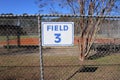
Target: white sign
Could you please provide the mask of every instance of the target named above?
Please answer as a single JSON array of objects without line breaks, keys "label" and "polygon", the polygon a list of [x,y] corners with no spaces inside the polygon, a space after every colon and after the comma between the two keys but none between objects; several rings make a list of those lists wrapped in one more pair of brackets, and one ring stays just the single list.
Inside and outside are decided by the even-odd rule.
[{"label": "white sign", "polygon": [[74,23],[72,22],[42,22],[42,46],[70,46],[74,44]]}]

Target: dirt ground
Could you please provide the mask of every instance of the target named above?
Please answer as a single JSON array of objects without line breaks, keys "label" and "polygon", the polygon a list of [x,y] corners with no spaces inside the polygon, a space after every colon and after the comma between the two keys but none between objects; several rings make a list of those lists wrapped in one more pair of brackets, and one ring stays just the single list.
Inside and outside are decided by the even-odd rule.
[{"label": "dirt ground", "polygon": [[[18,41],[20,41],[20,45],[39,45],[39,39],[37,38],[22,38]],[[119,43],[120,43],[120,39],[106,38],[99,38],[95,39],[95,42],[93,43],[97,43],[101,44],[102,42],[102,44],[107,43],[116,43],[114,44]],[[18,44],[17,39],[12,39],[14,40],[9,40],[9,45],[17,45]],[[3,40],[5,41],[0,41],[0,46],[7,45],[8,41],[7,43],[7,40]],[[74,40],[74,44],[77,45],[79,40],[79,37],[75,37]]]}]

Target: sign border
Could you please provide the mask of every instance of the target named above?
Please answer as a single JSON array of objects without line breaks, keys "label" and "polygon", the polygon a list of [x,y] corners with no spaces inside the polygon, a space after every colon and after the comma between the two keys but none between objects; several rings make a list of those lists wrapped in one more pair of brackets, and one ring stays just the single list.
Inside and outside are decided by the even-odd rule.
[{"label": "sign border", "polygon": [[[74,22],[43,22],[41,23],[42,31],[42,36],[41,34],[42,38],[41,36],[42,40],[42,46],[73,46],[74,44]],[[48,23],[51,24],[72,24],[72,43],[70,44],[44,44],[44,35],[43,37],[44,33],[44,27],[43,29],[44,26],[43,25]]]}]

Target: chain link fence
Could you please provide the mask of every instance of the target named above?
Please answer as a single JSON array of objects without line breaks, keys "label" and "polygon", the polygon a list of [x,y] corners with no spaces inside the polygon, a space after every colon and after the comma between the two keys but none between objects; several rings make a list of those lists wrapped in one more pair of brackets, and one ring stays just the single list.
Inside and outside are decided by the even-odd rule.
[{"label": "chain link fence", "polygon": [[[100,16],[82,16],[74,15],[76,16],[66,15],[57,16],[51,15],[40,15],[40,19],[39,20],[39,15],[15,16],[9,16],[1,15],[0,18],[0,79],[5,80],[39,80],[40,78],[40,64],[39,51],[40,53],[39,46],[39,30],[40,30],[38,21],[39,22],[74,22],[74,46],[62,47],[55,47],[49,46],[42,47],[43,66],[44,78],[46,80],[119,80],[120,78],[120,34],[119,36],[120,28],[120,17]],[[81,18],[85,20],[84,24],[86,24],[89,17],[91,17],[95,20],[99,19],[99,18],[103,19],[100,24],[98,32],[96,33],[96,37],[94,42],[91,48],[90,53],[87,57],[85,61],[81,62],[79,59],[78,39],[81,33],[80,24],[80,20]]]},{"label": "chain link fence", "polygon": [[2,16],[1,14],[0,19],[0,80],[27,80],[39,80],[40,76],[39,59],[38,54],[39,56],[39,46],[38,25],[38,18],[35,16]]}]

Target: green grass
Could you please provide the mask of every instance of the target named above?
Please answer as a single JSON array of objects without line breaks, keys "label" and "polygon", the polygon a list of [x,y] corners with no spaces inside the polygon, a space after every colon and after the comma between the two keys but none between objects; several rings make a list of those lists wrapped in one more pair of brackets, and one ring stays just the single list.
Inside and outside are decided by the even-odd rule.
[{"label": "green grass", "polygon": [[6,36],[0,36],[0,41],[4,41],[7,40]]},{"label": "green grass", "polygon": [[96,60],[97,63],[102,64],[120,64],[120,54],[113,54],[115,55],[111,55],[97,59]]},{"label": "green grass", "polygon": [[[96,59],[97,60],[86,60],[83,62],[79,61],[79,60],[78,56],[74,56],[54,55],[50,56],[46,55],[43,56],[44,68],[45,80],[64,80],[68,79],[71,75],[76,74],[68,80],[88,80],[88,77],[91,80],[105,80],[107,79],[112,80],[112,77],[114,77],[114,75],[118,75],[119,76],[115,79],[117,80],[120,75],[120,67],[118,66],[101,66],[104,64],[120,64],[120,54],[114,54],[116,55],[112,55]],[[34,80],[39,79],[40,72],[39,63],[39,54],[34,53],[36,54],[31,54],[13,55],[9,55],[0,56],[0,79],[4,77],[4,79],[25,79]],[[97,64],[101,65],[96,72],[92,73],[91,73],[74,73],[82,67],[82,64],[89,65],[94,65],[96,66]],[[94,79],[96,78],[101,78],[99,79]],[[104,75],[106,76],[104,79]]]}]

